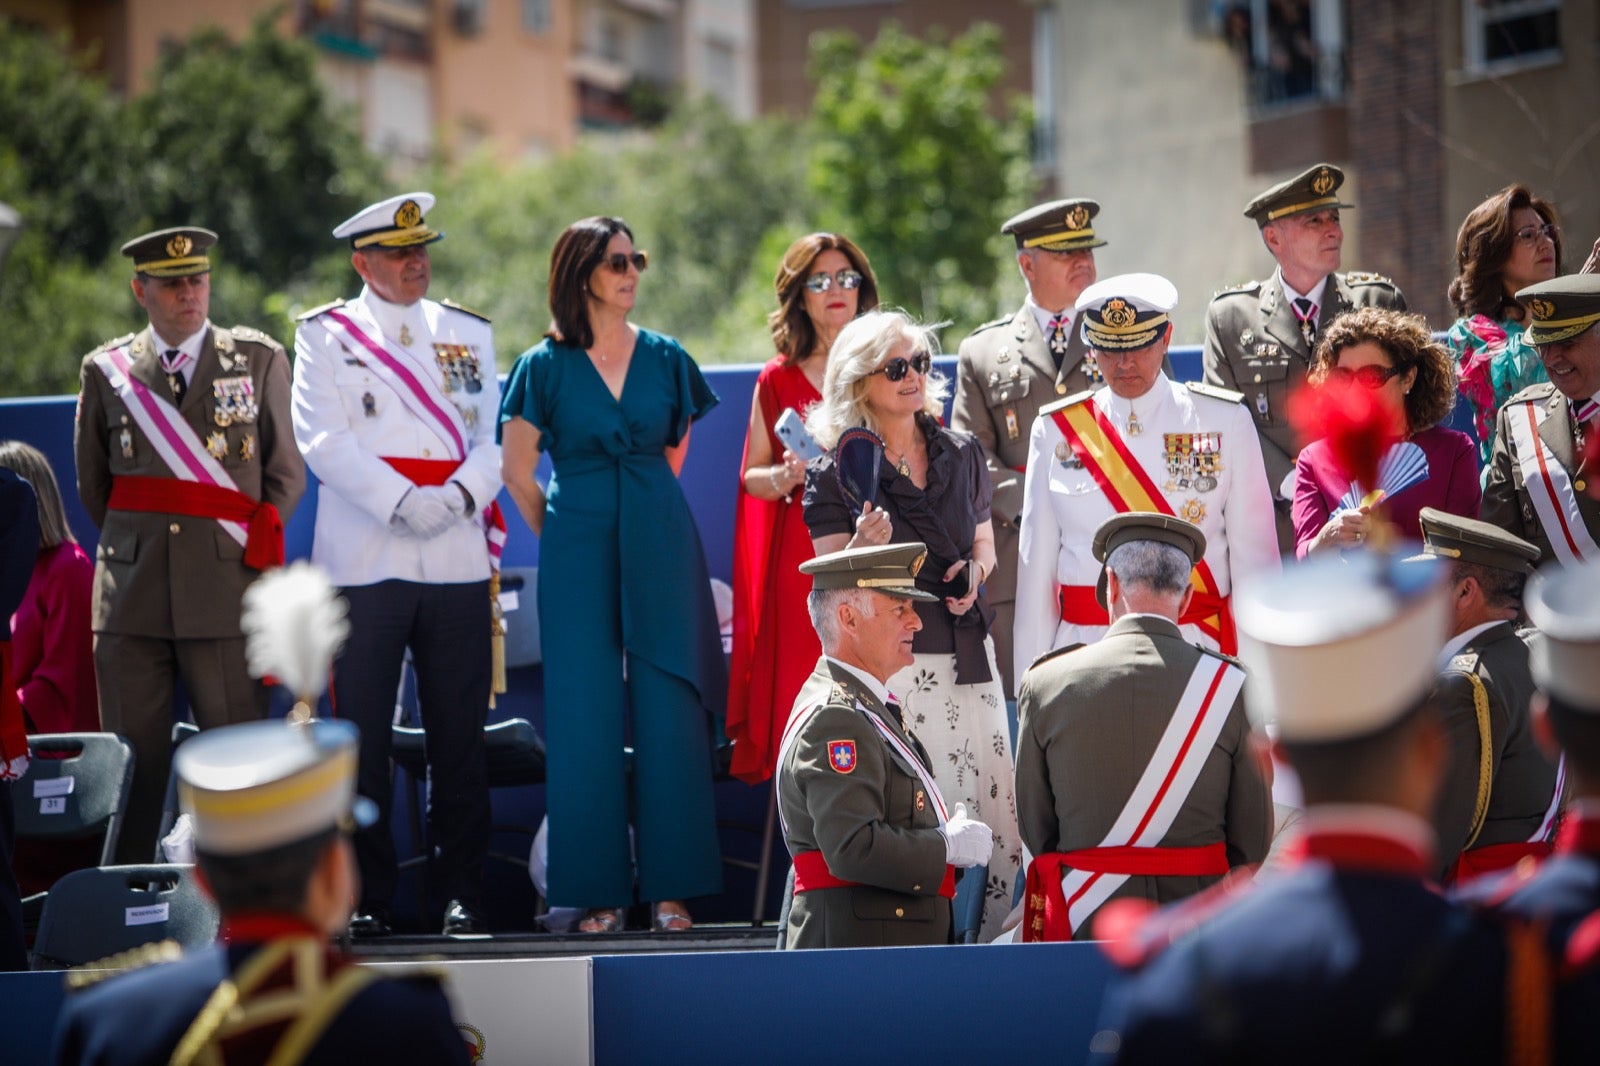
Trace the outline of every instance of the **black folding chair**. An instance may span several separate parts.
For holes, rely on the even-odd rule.
[[[185,950],[201,947],[215,939],[219,921],[216,908],[194,883],[191,866],[168,864],[109,866],[75,871],[59,879],[46,900],[32,952],[32,969],[39,970],[68,968],[170,938]]]

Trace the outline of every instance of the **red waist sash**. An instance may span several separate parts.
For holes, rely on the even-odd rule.
[[[153,512],[246,523],[247,535],[243,560],[246,565],[260,571],[284,563],[283,523],[275,506],[228,487],[170,478],[121,475],[115,478],[108,503],[110,509],[134,512]]]
[[[1552,847],[1546,842],[1514,841],[1475,848],[1462,852],[1446,876],[1446,883],[1458,885],[1484,875],[1516,866],[1523,858],[1531,857],[1540,861],[1551,853]]]
[[[1230,655],[1237,653],[1237,644],[1231,606],[1231,596],[1219,596],[1194,589],[1189,605],[1178,620],[1179,624],[1203,625],[1208,619],[1219,619],[1220,636],[1219,643],[1221,652]],[[1062,586],[1057,590],[1061,620],[1074,625],[1109,625],[1108,611],[1100,606],[1096,598],[1095,585],[1082,586]]]
[[[418,486],[441,486],[447,483],[452,475],[461,465],[460,460],[442,459],[427,459],[404,457],[383,457],[384,461],[401,474]]]
[[[1066,869],[1127,876],[1223,876],[1230,870],[1224,842],[1219,841],[1209,845],[1183,847],[1106,846],[1042,854],[1034,858],[1027,871],[1024,900],[1023,942],[1066,941],[1074,937],[1062,883],[1063,874]]]
[[[861,883],[840,879],[833,875],[820,851],[808,851],[794,856],[795,881],[794,892],[799,893],[820,889],[857,886]],[[947,899],[952,899],[955,893],[955,867],[946,864],[944,877],[938,894]]]

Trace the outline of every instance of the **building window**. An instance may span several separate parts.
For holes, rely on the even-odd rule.
[[[1047,169],[1054,167],[1057,162],[1055,122],[1056,80],[1056,7],[1046,4],[1035,8],[1032,63],[1034,86],[1033,164],[1038,168]]]
[[[539,35],[547,35],[551,29],[551,17],[550,0],[521,0],[521,15],[523,28],[528,32]]]
[[[1560,0],[1463,0],[1463,26],[1464,66],[1471,72],[1490,72],[1558,59],[1561,55],[1559,27]]]
[[[1344,92],[1344,6],[1342,0],[1232,0],[1221,10],[1220,32],[1245,71],[1248,103],[1255,108],[1340,100]]]

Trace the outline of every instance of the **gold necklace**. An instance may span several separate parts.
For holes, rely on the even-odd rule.
[[[911,468],[907,453],[900,453],[899,459],[894,463],[899,474],[908,478],[911,476]],[[893,462],[895,458],[891,452],[890,457]],[[889,452],[887,445],[884,451]]]

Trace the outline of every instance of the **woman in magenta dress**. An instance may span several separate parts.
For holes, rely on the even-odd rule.
[[[1480,494],[1476,450],[1469,435],[1440,425],[1449,415],[1457,397],[1454,358],[1431,334],[1421,316],[1375,308],[1361,308],[1339,317],[1319,340],[1309,378],[1314,387],[1332,377],[1346,377],[1377,391],[1403,414],[1402,440],[1391,447],[1380,465],[1379,486],[1353,486],[1334,461],[1326,440],[1313,441],[1299,452],[1292,512],[1298,558],[1319,551],[1359,546],[1370,534],[1372,505],[1365,500],[1374,490],[1382,490],[1383,515],[1407,538],[1420,540],[1419,511],[1427,506],[1474,519],[1478,513]]]
[[[30,445],[16,440],[0,442],[0,463],[32,484],[37,500],[39,525],[38,553],[24,600],[10,619],[14,680],[29,734],[101,730],[92,648],[91,613],[93,562],[77,543],[68,525],[56,479],[45,456]]]
[[[818,400],[833,340],[848,321],[878,306],[877,286],[867,256],[848,238],[829,233],[814,233],[797,240],[783,256],[774,282],[779,305],[768,318],[778,355],[765,364],[757,378],[746,441],[736,516],[733,569],[734,605],[732,656],[726,730],[734,745],[731,773],[754,785],[773,774],[779,740],[798,691],[820,656],[820,646],[804,606],[811,582],[797,571],[814,553],[802,516],[799,496],[805,480],[805,456],[797,455],[779,439],[776,426],[785,409],[802,416]]]

